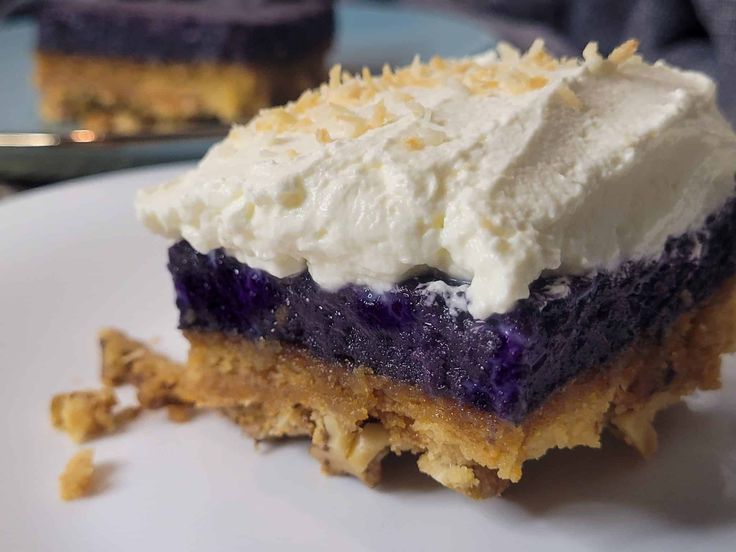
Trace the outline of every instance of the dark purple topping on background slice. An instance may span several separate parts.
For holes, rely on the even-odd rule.
[[[39,50],[48,52],[129,58],[141,60],[185,61],[264,62],[300,59],[328,46],[334,31],[333,2],[323,0],[45,0],[39,14]]]
[[[453,287],[462,284],[434,271],[401,283],[383,295],[359,286],[349,286],[332,293],[317,286],[306,272],[290,278],[278,279],[240,263],[218,250],[208,255],[199,254],[184,241],[171,246],[169,269],[173,276],[183,328],[237,333],[249,338],[273,338],[302,346],[321,359],[343,362],[348,368],[360,363],[380,374],[416,385],[432,394],[445,396],[518,423],[552,393],[578,374],[606,362],[643,334],[659,340],[676,316],[711,295],[726,279],[736,273],[736,200],[730,200],[717,214],[709,218],[701,230],[669,239],[659,259],[626,262],[616,270],[564,276],[544,275],[530,285],[530,298],[518,302],[512,311],[480,321],[472,318],[467,312],[449,308],[443,294],[428,296],[427,283],[441,278]]]

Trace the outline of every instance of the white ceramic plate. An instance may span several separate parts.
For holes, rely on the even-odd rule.
[[[131,206],[135,189],[179,174],[182,165],[118,173],[18,196],[0,203],[0,486],[0,551],[224,550],[262,550],[298,545],[301,550],[530,550],[732,550],[736,541],[736,369],[729,358],[723,391],[698,395],[660,417],[661,449],[654,459],[645,463],[624,446],[608,439],[603,450],[560,451],[528,466],[524,480],[501,499],[476,502],[444,489],[417,473],[409,461],[388,462],[385,483],[372,491],[353,479],[322,476],[304,441],[256,448],[234,425],[217,415],[204,415],[183,426],[167,422],[163,412],[147,413],[118,434],[92,442],[103,477],[96,496],[66,504],[57,498],[57,476],[77,447],[48,424],[48,401],[54,392],[98,385],[97,329],[111,324],[144,338],[160,338],[160,348],[182,358],[186,345],[177,332],[172,290],[164,267],[166,242],[146,233],[137,223]]]

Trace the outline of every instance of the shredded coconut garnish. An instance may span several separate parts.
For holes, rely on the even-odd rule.
[[[544,41],[538,38],[524,54],[507,43],[500,43],[492,60],[466,59],[445,59],[435,56],[424,64],[417,55],[409,66],[395,69],[385,64],[380,75],[374,75],[366,68],[354,75],[347,72],[338,64],[330,68],[328,81],[318,89],[305,91],[299,99],[284,106],[262,110],[250,125],[258,132],[313,132],[320,143],[327,144],[336,139],[345,138],[355,139],[372,130],[394,122],[396,118],[387,109],[382,99],[377,101],[376,94],[389,92],[391,97],[404,104],[417,119],[426,116],[426,109],[414,100],[408,90],[412,88],[434,88],[451,81],[465,88],[473,95],[499,95],[516,96],[544,88],[550,84],[550,73],[562,68],[585,64],[592,73],[611,70],[630,60],[640,59],[636,54],[638,41],[631,39],[616,47],[606,59],[602,57],[595,42],[589,43],[583,51],[583,60],[552,57],[545,49]],[[325,128],[316,126],[314,110],[325,108],[331,119],[345,123],[350,130],[333,138]],[[578,110],[585,106],[570,88],[564,87],[557,92],[560,99],[569,107]],[[360,108],[373,106],[368,115],[359,113]],[[421,149],[411,145],[409,149]]]
[[[583,108],[583,103],[570,87],[566,85],[562,85],[557,92],[558,97],[562,100],[565,104],[574,109],[579,110]]]
[[[332,138],[327,130],[323,128],[319,128],[316,132],[316,137],[319,142],[324,143],[328,143],[332,142]]]
[[[639,45],[638,41],[634,39],[630,39],[614,49],[608,57],[608,60],[618,65],[623,63],[633,57],[636,53]]]
[[[420,138],[415,136],[410,136],[404,140],[406,147],[410,150],[422,150],[425,146],[424,141]]]

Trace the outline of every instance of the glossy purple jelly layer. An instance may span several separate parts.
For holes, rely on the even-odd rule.
[[[39,49],[46,52],[92,55],[166,61],[209,61],[250,62],[300,59],[329,44],[334,31],[333,2],[326,0],[44,0],[39,13]]]
[[[598,367],[643,335],[659,338],[675,316],[708,297],[736,270],[736,200],[731,200],[715,215],[710,217],[701,230],[670,239],[658,260],[625,262],[614,272],[598,271],[582,275],[541,277],[530,285],[530,298],[518,302],[512,311],[479,322],[465,312],[451,312],[443,297],[426,293],[426,282],[440,278],[451,284],[462,284],[436,272],[402,282],[392,291],[381,295],[354,285],[332,293],[317,286],[306,272],[283,280],[244,265],[218,250],[203,256],[182,241],[171,247],[169,268],[174,278],[181,328],[235,333],[250,338],[275,339],[299,345],[320,358],[343,363],[347,368],[360,364],[372,368],[376,373],[417,385],[430,394],[446,396],[517,423],[567,381],[583,371]]]

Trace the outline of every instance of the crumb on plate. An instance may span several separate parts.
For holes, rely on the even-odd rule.
[[[182,372],[182,367],[164,356],[156,353],[143,343],[130,339],[115,329],[104,329],[99,334],[102,353],[102,380],[105,385],[114,386],[130,384],[136,387],[138,400],[142,409],[153,409],[182,402],[177,395],[177,389]]]
[[[67,463],[64,470],[59,477],[59,484],[60,496],[63,500],[68,501],[80,498],[86,496],[91,489],[94,472],[93,455],[93,450],[88,448],[76,453]]]
[[[167,406],[167,411],[168,419],[173,422],[178,423],[184,423],[190,421],[193,415],[193,409],[190,405],[180,404],[171,404]]]
[[[118,401],[113,391],[108,386],[98,390],[88,390],[57,394],[52,398],[50,409],[52,422],[55,427],[64,431],[76,442],[82,442],[94,437],[113,432],[126,422],[136,417],[138,413],[139,408],[126,408],[117,413],[113,411]]]

